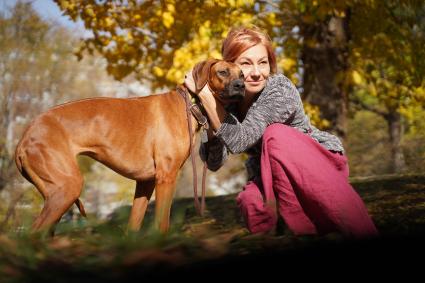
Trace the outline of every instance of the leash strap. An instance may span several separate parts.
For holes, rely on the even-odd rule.
[[[206,161],[204,161],[202,181],[202,186],[201,205],[198,198],[197,185],[197,172],[196,167],[195,156],[193,152],[193,132],[190,118],[191,114],[194,116],[198,123],[203,129],[201,135],[201,141],[207,145],[208,138],[207,131],[209,127],[208,120],[203,114],[200,108],[197,104],[192,104],[189,98],[190,96],[187,89],[183,86],[178,86],[176,89],[179,94],[185,99],[187,117],[190,139],[190,151],[192,163],[193,179],[194,198],[194,202],[195,208],[202,217],[204,215],[205,207],[205,199],[206,189],[205,182],[206,184],[207,165]]]

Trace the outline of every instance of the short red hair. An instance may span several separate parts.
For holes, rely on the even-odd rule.
[[[225,61],[233,62],[245,51],[250,48],[259,44],[263,44],[267,50],[271,73],[276,73],[277,70],[276,57],[272,44],[270,37],[267,34],[256,27],[251,28],[243,27],[236,28],[232,28],[223,42],[222,47],[222,56]]]

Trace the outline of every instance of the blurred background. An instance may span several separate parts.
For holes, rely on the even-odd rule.
[[[379,0],[349,0],[345,1],[299,0],[242,1],[238,0],[182,1],[114,1],[44,0],[22,1],[0,0],[0,231],[23,229],[41,210],[42,198],[34,188],[18,174],[13,157],[15,147],[25,128],[35,116],[55,105],[72,100],[96,96],[125,97],[144,96],[172,89],[183,82],[184,74],[200,61],[212,57],[220,58],[221,42],[232,26],[255,25],[267,31],[273,41],[278,58],[279,71],[289,77],[298,87],[308,114],[314,125],[337,135],[342,139],[348,156],[351,178],[378,175],[423,173],[425,166],[425,1]],[[116,208],[131,204],[134,192],[135,182],[120,176],[104,166],[85,157],[78,157],[85,180],[82,198],[88,212],[100,218],[107,218]],[[246,155],[233,155],[219,171],[208,173],[207,190],[209,196],[239,192],[246,180],[243,163]],[[176,197],[192,197],[192,171],[188,160],[179,175]],[[198,157],[198,171],[200,180],[201,163]]]

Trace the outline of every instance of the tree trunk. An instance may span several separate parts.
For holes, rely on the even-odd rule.
[[[9,109],[10,96],[6,92],[1,94],[5,96],[0,100],[1,104],[0,128],[0,191],[5,187],[8,181],[9,166],[9,162],[10,158],[8,150],[8,142],[7,138],[8,134],[8,128],[10,120],[10,107]]]
[[[392,111],[386,118],[388,124],[391,149],[391,159],[392,165],[391,163],[392,173],[400,173],[406,170],[406,166],[404,156],[400,143],[401,143],[401,139],[403,135],[403,125],[401,119],[401,115],[396,111]]]
[[[21,189],[20,191],[16,193],[16,194],[12,199],[7,210],[4,218],[0,224],[0,232],[4,232],[7,224],[12,217],[14,216],[16,209],[16,207],[19,202],[24,196],[25,191]]]
[[[349,32],[348,28],[349,16],[349,10],[345,18],[333,17],[324,22],[319,22],[301,27],[301,33],[304,39],[301,56],[304,68],[303,79],[304,92],[303,93],[303,99],[310,104],[319,106],[323,118],[330,122],[329,130],[335,133],[343,140],[346,135],[346,119],[348,107],[348,94],[349,90],[346,84],[345,85],[348,67],[348,50]]]
[[[13,125],[15,102],[14,98],[14,94],[11,90],[9,93],[5,92],[1,103],[0,128],[0,191],[4,189],[15,173],[13,154]]]

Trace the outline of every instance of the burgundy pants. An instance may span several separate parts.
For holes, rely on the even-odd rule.
[[[348,182],[349,171],[346,156],[339,153],[329,151],[309,136],[289,126],[281,124],[271,124],[265,131],[263,135],[261,162],[261,180],[250,181],[238,196],[237,201],[249,230],[253,233],[268,232],[276,226],[278,214],[282,217],[289,229],[296,235],[315,234],[325,234],[331,232],[339,232],[348,237],[359,238],[377,236],[378,232],[368,213],[363,201]]]

